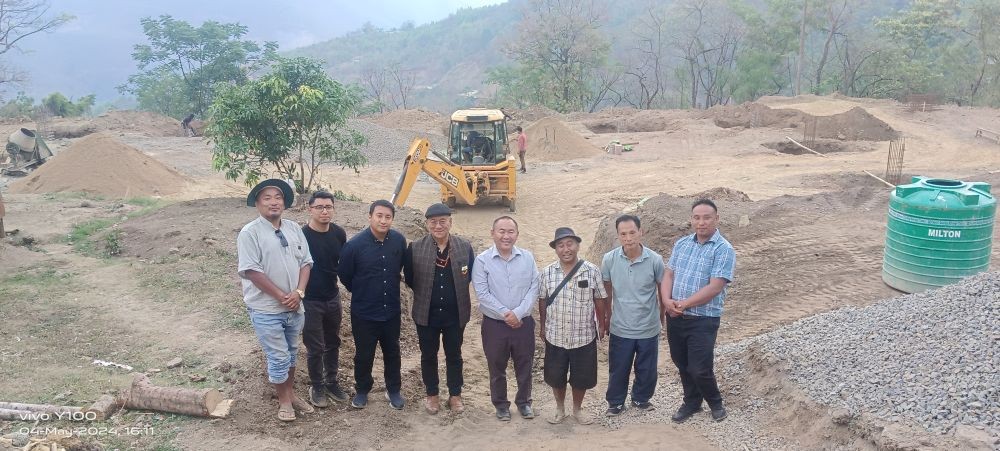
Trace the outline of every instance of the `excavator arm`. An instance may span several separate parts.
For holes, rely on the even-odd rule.
[[[391,201],[397,207],[403,206],[409,195],[421,171],[445,187],[457,197],[470,205],[474,205],[477,197],[466,181],[464,172],[461,166],[450,162],[447,158],[435,153],[442,161],[428,158],[428,154],[432,153],[429,141],[423,138],[416,138],[411,144],[404,162],[403,170],[392,196]]]

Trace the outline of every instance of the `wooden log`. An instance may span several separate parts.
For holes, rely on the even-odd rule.
[[[145,374],[136,374],[125,398],[124,407],[129,409],[152,410],[163,412],[175,413],[206,417],[211,415],[223,398],[218,390],[209,388],[204,389],[171,388],[154,386]]]
[[[0,401],[0,409],[34,412],[35,413],[78,413],[82,412],[82,408],[71,406],[62,406],[52,405],[34,404],[10,402],[4,402]]]
[[[113,396],[105,394],[100,397],[97,401],[87,408],[85,412],[96,414],[96,420],[104,420],[110,417],[121,408],[123,403],[117,398]]]

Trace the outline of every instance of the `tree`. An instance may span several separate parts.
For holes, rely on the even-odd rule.
[[[36,113],[35,100],[22,91],[17,94],[15,98],[10,100],[1,107],[0,108],[0,117],[9,118],[31,117]]]
[[[267,75],[243,85],[222,86],[210,109],[212,119],[206,132],[214,144],[213,167],[234,181],[242,176],[248,186],[256,183],[273,168],[281,177],[295,180],[298,193],[310,191],[321,164],[329,162],[356,170],[367,162],[358,149],[367,141],[362,135],[349,127],[347,121],[361,104],[361,98],[355,90],[349,89],[328,77],[318,62],[306,58],[280,59]]]
[[[15,49],[20,50],[21,41],[37,33],[50,32],[74,18],[68,14],[59,14],[52,17],[49,13],[49,5],[47,1],[25,0],[0,0],[0,58]],[[5,62],[0,61],[0,87],[9,84],[15,84],[24,82],[26,75],[15,67],[9,65]]]
[[[578,110],[592,102],[592,83],[596,71],[604,65],[609,46],[608,40],[600,31],[601,26],[600,5],[594,0],[530,0],[528,9],[523,13],[517,38],[504,49],[506,54],[524,68],[525,73],[543,75],[554,87],[552,108],[564,112]]]
[[[54,92],[42,100],[42,106],[46,108],[52,115],[63,117],[74,117],[83,115],[89,113],[95,102],[95,95],[92,94],[81,98],[74,102],[58,92]]]
[[[244,84],[251,74],[265,67],[276,58],[277,43],[267,42],[262,45],[250,40],[241,40],[249,29],[241,24],[208,21],[196,28],[184,21],[164,15],[155,19],[147,17],[140,20],[149,43],[135,45],[132,56],[141,72],[130,76],[127,83],[119,87],[120,92],[136,95],[141,109],[155,111],[179,118],[191,113],[203,115],[211,103],[220,84]]]

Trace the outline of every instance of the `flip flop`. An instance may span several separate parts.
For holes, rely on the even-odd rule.
[[[584,412],[578,412],[573,415],[578,424],[583,425],[588,425],[593,424],[594,420],[592,416]]]
[[[315,409],[308,403],[297,396],[293,396],[292,406],[293,408],[303,413],[314,413]]]
[[[293,407],[279,407],[277,417],[280,421],[287,422],[295,421],[296,417]]]
[[[558,412],[558,411],[552,416],[547,418],[548,423],[553,424],[559,424],[563,422],[566,418],[566,415],[562,412]]]

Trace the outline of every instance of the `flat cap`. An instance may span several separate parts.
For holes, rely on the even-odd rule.
[[[446,205],[442,203],[436,203],[429,206],[426,211],[425,217],[428,218],[439,216],[452,216],[452,210]]]

